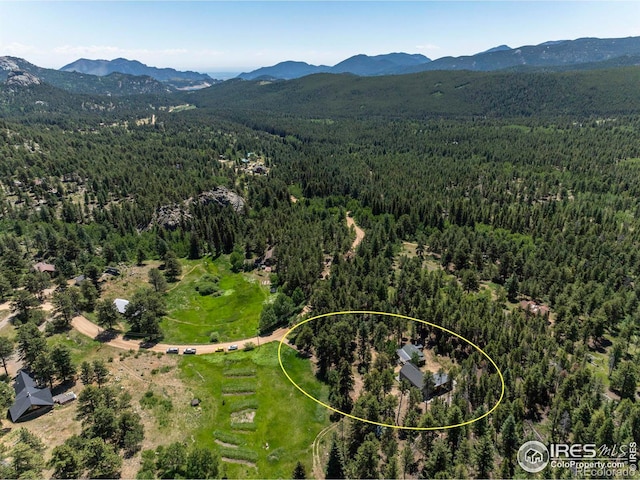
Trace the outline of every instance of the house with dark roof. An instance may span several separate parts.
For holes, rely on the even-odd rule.
[[[432,374],[434,387],[432,392],[425,388],[424,381],[424,375],[412,362],[408,362],[403,365],[400,371],[399,377],[400,381],[405,380],[412,386],[421,390],[425,401],[451,390],[451,386],[450,377],[445,373],[438,373]]]
[[[403,365],[414,360],[413,363],[416,363],[417,367],[422,366],[426,363],[424,354],[419,346],[410,343],[406,343],[402,348],[397,350],[396,354],[397,353],[399,361]]]
[[[14,387],[16,394],[14,403],[9,410],[9,415],[13,423],[32,419],[48,411],[53,407],[54,403],[51,392],[49,388],[38,388],[34,380],[25,372],[21,370],[16,377]]]

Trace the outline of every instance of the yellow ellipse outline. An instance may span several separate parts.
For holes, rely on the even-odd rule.
[[[462,336],[444,327],[429,322],[404,315],[384,312],[366,311],[361,311],[346,311],[334,312],[318,315],[305,320],[295,325],[286,332],[279,342],[278,351],[278,361],[283,372],[291,383],[306,396],[328,409],[352,419],[384,427],[406,430],[424,431],[439,430],[444,430],[469,425],[486,417],[496,410],[504,398],[505,390],[505,384],[503,374],[494,361],[486,352],[469,340]],[[284,340],[297,328],[313,320],[330,316],[345,315],[348,314],[364,314],[383,315],[406,319],[419,322],[439,329],[447,333],[455,336],[466,342],[472,346],[487,358],[496,370],[501,381],[501,393],[500,397],[494,406],[486,413],[474,419],[458,424],[433,427],[412,427],[392,425],[361,418],[341,411],[323,402],[311,395],[299,386],[289,375],[283,365],[282,360],[281,351]]]

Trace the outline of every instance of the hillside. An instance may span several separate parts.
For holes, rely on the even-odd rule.
[[[357,116],[410,117],[472,115],[510,116],[517,115],[609,114],[630,113],[640,108],[640,69],[635,67],[580,72],[540,73],[486,72],[426,72],[404,76],[360,77],[341,75],[320,74],[290,81],[269,83],[234,80],[189,95],[189,100],[200,106],[216,110],[233,109],[307,115],[315,117],[346,117]]]
[[[558,67],[577,66],[605,61],[624,56],[640,54],[640,37],[604,39],[594,38],[584,38],[573,40],[545,42],[534,46],[523,46],[512,49],[499,48],[471,56],[451,57],[444,57],[429,63],[405,69],[404,73],[435,70],[461,70],[484,71],[500,70],[519,66],[542,67]]]
[[[163,94],[169,93],[173,88],[147,76],[134,76],[117,73],[112,73],[103,77],[81,73],[67,72],[44,68],[34,65],[19,57],[0,57],[0,82],[5,82],[10,72],[15,71],[26,72],[53,86],[73,93],[111,95]]]
[[[269,67],[263,67],[247,73],[242,73],[238,77],[246,80],[265,79],[292,79],[319,73],[349,73],[362,76],[390,75],[399,73],[405,68],[412,67],[430,62],[430,59],[420,54],[392,53],[373,56],[359,54],[346,59],[331,67],[323,65],[317,66],[303,62],[285,61]]]
[[[113,73],[118,73],[136,76],[147,76],[161,82],[166,83],[176,88],[203,88],[211,85],[217,82],[208,75],[190,71],[179,71],[172,68],[160,68],[148,66],[138,61],[119,58],[112,60],[91,60],[82,58],[60,68],[60,71],[81,73],[99,76],[107,76]]]
[[[640,37],[610,39],[584,38],[573,40],[547,41],[538,45],[523,46],[514,48],[504,45],[497,46],[474,55],[454,57],[443,57],[432,61],[421,54],[393,53],[384,55],[370,56],[360,54],[346,59],[331,67],[310,65],[303,62],[282,62],[274,66],[261,68],[257,70],[239,75],[239,78],[250,80],[261,77],[275,79],[292,79],[316,73],[349,73],[362,76],[395,75],[440,70],[496,71],[521,67],[540,67],[548,69],[571,69],[602,68],[597,65],[601,62],[609,62],[617,58],[640,55]]]

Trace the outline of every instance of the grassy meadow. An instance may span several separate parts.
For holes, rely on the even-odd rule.
[[[269,295],[268,288],[259,284],[255,277],[242,273],[233,273],[226,256],[213,260],[207,258],[191,261],[183,261],[183,278],[178,282],[170,285],[166,298],[168,315],[162,320],[161,325],[165,341],[178,344],[209,343],[211,332],[217,332],[219,341],[228,341],[255,336],[257,331],[258,323],[263,304]],[[207,274],[218,278],[219,295],[200,295],[196,288]]]
[[[307,473],[312,471],[311,446],[317,434],[329,424],[329,411],[303,395],[286,379],[278,364],[277,351],[278,344],[274,342],[248,352],[240,351],[229,354],[182,357],[180,364],[183,382],[198,398],[203,399],[198,427],[189,433],[193,440],[203,445],[215,446],[224,460],[222,475],[231,478],[290,478],[297,460],[304,461]],[[300,358],[295,351],[283,346],[283,362],[291,376],[313,395],[326,400],[327,388],[315,379],[309,360]]]

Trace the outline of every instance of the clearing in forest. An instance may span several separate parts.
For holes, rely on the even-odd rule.
[[[177,284],[170,284],[166,298],[167,302],[167,314],[161,323],[165,343],[189,344],[210,343],[212,334],[220,341],[232,340],[256,336],[261,309],[269,296],[268,289],[249,274],[232,272],[227,257],[221,257],[215,260],[207,258],[191,261],[183,261],[183,277]],[[203,284],[214,284],[213,294],[201,295]]]
[[[206,399],[202,404],[201,424],[190,432],[192,439],[200,445],[215,447],[223,458],[221,474],[231,478],[290,478],[297,461],[301,459],[309,459],[306,471],[311,471],[310,450],[315,437],[329,422],[329,411],[302,395],[282,374],[278,365],[277,352],[278,343],[274,342],[247,352],[239,351],[229,354],[182,357],[180,364],[183,380],[198,398]],[[284,355],[289,367],[306,387],[320,398],[326,399],[328,389],[315,378],[309,360],[299,357],[294,349],[286,348]]]

